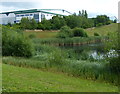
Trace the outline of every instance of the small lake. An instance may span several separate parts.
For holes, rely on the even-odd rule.
[[[59,46],[61,49],[66,51],[70,54],[68,55],[71,55],[71,58],[73,54],[75,58],[79,60],[80,59],[81,59],[85,60],[90,58],[91,59],[99,60],[104,58],[105,51],[104,48],[104,44],[103,43],[100,43],[96,44],[89,44],[83,45],[69,46]]]

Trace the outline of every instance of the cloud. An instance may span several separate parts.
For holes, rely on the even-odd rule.
[[[32,3],[30,2],[29,2],[2,2],[2,6],[9,7],[24,8],[28,8],[36,6]]]
[[[35,2],[2,2],[0,6],[1,6],[1,11],[12,11],[26,9],[31,9],[36,8],[37,3]]]
[[[42,1],[43,6],[41,7],[46,8],[51,8],[55,9],[53,8],[61,9],[59,8],[65,9],[71,12],[77,12],[78,14],[78,11],[84,9],[85,11],[86,9],[88,13],[91,14],[106,14],[112,16],[117,16],[118,14],[118,1],[120,0],[40,0],[41,3]]]
[[[78,13],[78,11],[83,9],[87,11],[90,17],[101,14],[105,14],[111,16],[118,16],[118,1],[120,0],[4,0],[4,2],[2,4],[3,8],[1,9],[5,11],[11,10],[15,10],[28,9],[32,9],[36,8],[41,9],[64,9],[74,13],[74,12]]]

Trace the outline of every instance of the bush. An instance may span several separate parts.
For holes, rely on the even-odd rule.
[[[71,31],[70,27],[66,26],[62,26],[64,27],[61,27],[60,31],[57,36],[59,38],[63,38],[72,37],[73,35]]]
[[[19,33],[11,29],[3,28],[2,35],[2,53],[3,51],[2,55],[5,56],[12,56],[27,57],[31,57],[33,54],[33,50],[34,52],[33,47],[29,39],[23,36],[22,33]]]
[[[29,37],[30,39],[35,38],[36,38],[36,35],[34,34],[30,34]]]
[[[98,23],[96,26],[98,27],[103,26],[103,23]]]
[[[94,36],[100,36],[98,33],[94,33]]]
[[[74,28],[73,31],[74,36],[77,37],[88,37],[87,33],[81,28]]]

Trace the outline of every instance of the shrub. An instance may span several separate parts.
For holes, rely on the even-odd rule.
[[[31,34],[30,33],[29,38],[33,39],[31,38],[36,38],[36,35],[35,34]]]
[[[74,28],[73,31],[74,36],[77,37],[88,37],[87,33],[81,28]]]
[[[73,35],[71,31],[70,27],[66,26],[62,26],[64,27],[61,27],[60,31],[57,36],[59,38],[63,38],[72,37]]]
[[[98,23],[96,26],[98,27],[103,26],[103,23]]]
[[[101,36],[99,34],[95,32],[94,35],[95,36]]]
[[[34,52],[33,47],[29,39],[23,36],[22,33],[19,33],[11,29],[9,29],[5,28],[5,30],[3,27],[2,36],[2,52],[3,56],[12,56],[27,57],[31,57],[33,54],[33,50]]]

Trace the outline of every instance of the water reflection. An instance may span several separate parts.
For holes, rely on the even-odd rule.
[[[103,43],[100,43],[96,44],[91,44],[83,45],[77,46],[79,45],[75,46],[60,46],[61,49],[66,51],[67,52],[69,56],[67,57],[72,58],[74,58],[79,60],[80,59],[85,60],[89,59],[90,60],[102,60],[106,57],[117,57],[118,55],[116,51],[114,50],[110,50],[110,51],[106,53],[105,46]]]
[[[82,45],[78,46],[79,45],[75,46],[61,46],[59,47],[63,50],[66,50],[69,54],[70,57],[74,57],[73,56],[77,59],[83,59],[84,60],[89,59],[93,59],[97,60],[105,58],[104,57],[105,50],[104,49],[104,44],[100,43],[98,44],[94,44],[84,45],[80,46]]]

